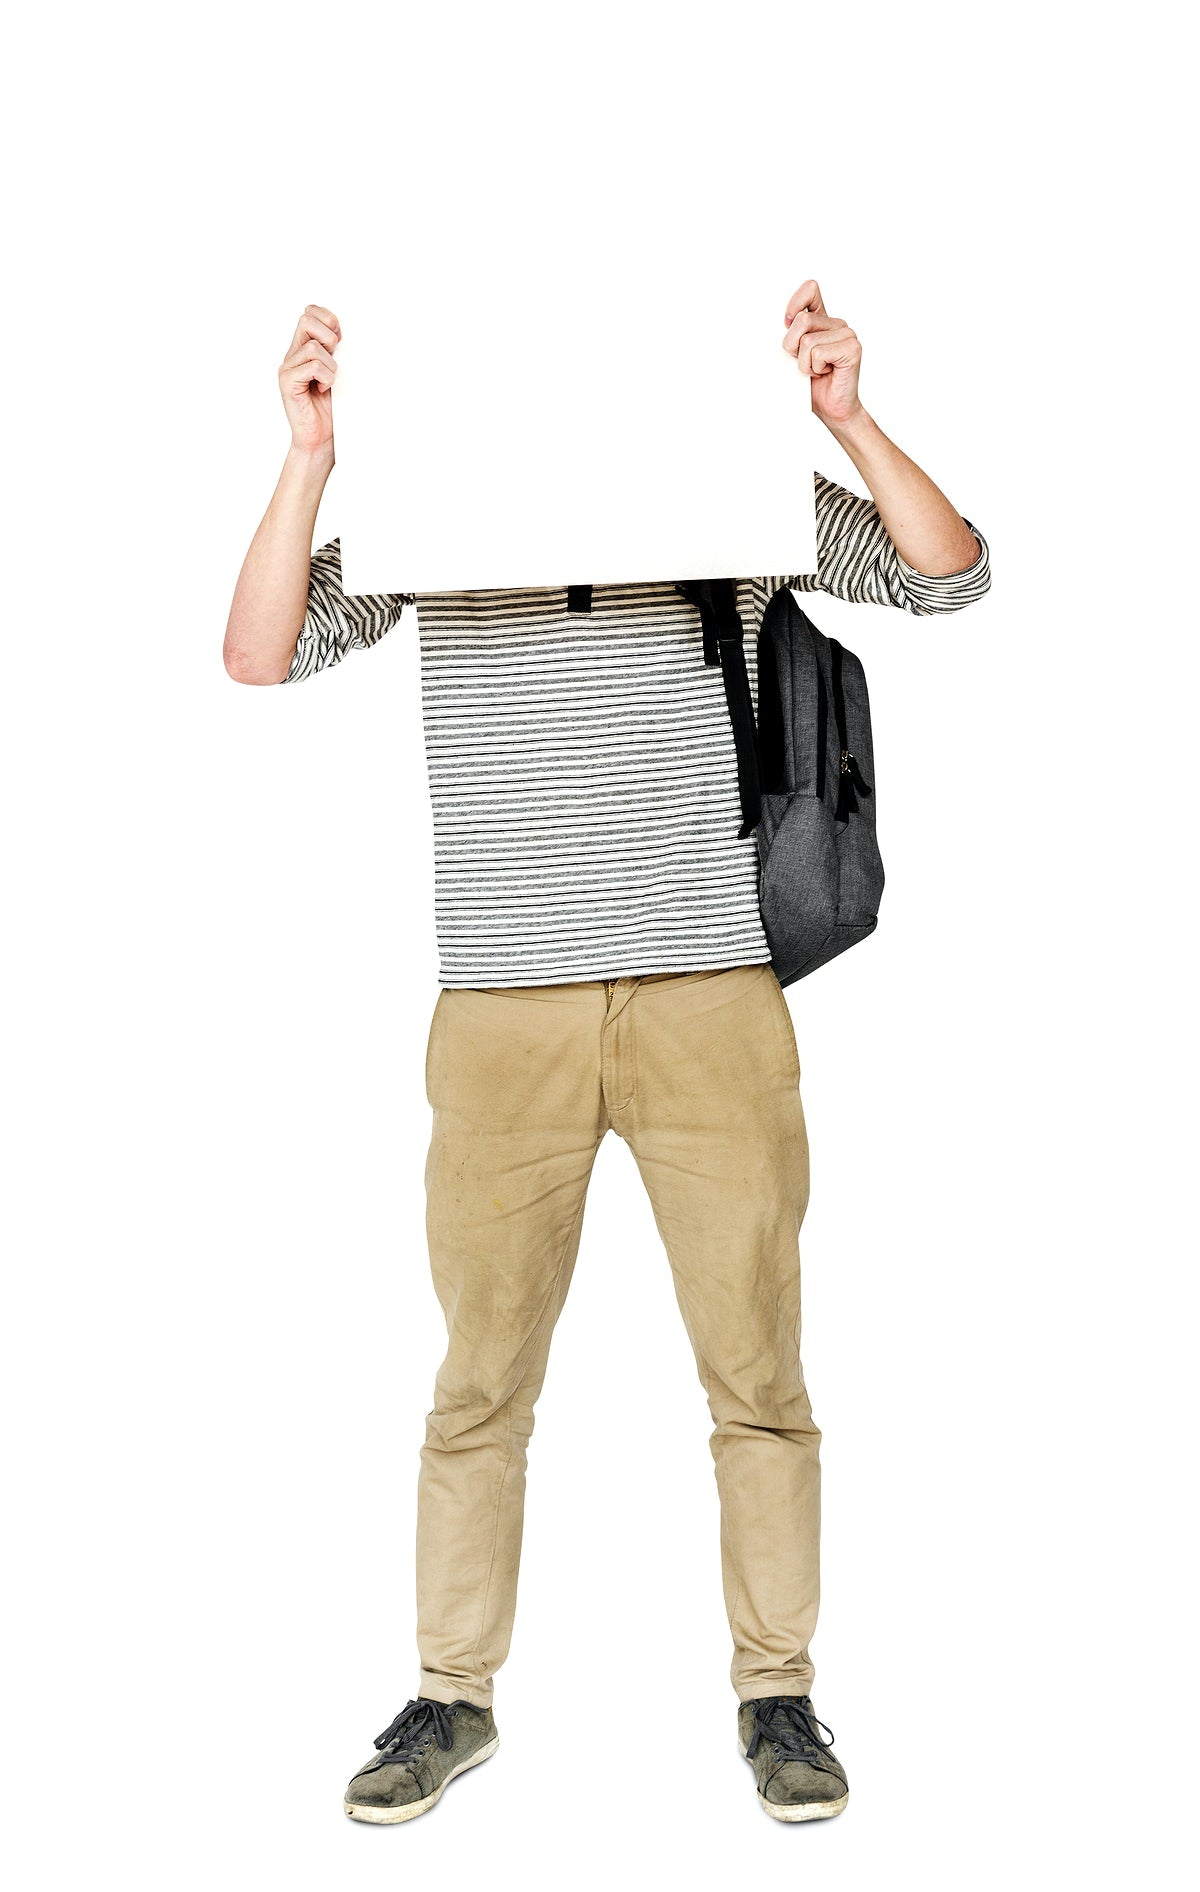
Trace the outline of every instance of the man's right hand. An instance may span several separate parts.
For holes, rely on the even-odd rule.
[[[300,452],[315,454],[332,453],[333,433],[331,388],[338,368],[332,352],[342,337],[337,317],[330,310],[319,305],[308,305],[300,318],[289,351],[279,370],[279,386],[292,434],[293,446]]]
[[[307,611],[313,533],[320,502],[334,459],[331,391],[337,368],[332,352],[341,338],[340,324],[330,309],[311,304],[304,310],[277,378],[293,438],[273,496],[244,561],[235,591],[225,635],[224,660],[227,672],[238,681],[253,684],[279,683],[287,677]]]

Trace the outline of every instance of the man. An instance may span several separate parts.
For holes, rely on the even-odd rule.
[[[847,1805],[847,1777],[812,1706],[809,1645],[818,1609],[819,1443],[800,1364],[799,1230],[808,1200],[808,1156],[795,1037],[758,914],[756,837],[742,834],[734,741],[719,669],[704,664],[699,613],[673,582],[426,595],[345,596],[337,540],[310,554],[317,506],[334,458],[331,401],[340,324],[328,308],[308,306],[278,376],[293,444],[238,581],[224,646],[228,673],[247,684],[298,681],[377,641],[415,603],[434,828],[440,990],[429,1037],[426,1083],[434,1124],[426,1171],[428,1248],[450,1335],[420,1458],[417,1542],[418,1693],[381,1736],[344,1798],[350,1816],[379,1824],[408,1820],[435,1804],[448,1780],[496,1751],[492,1680],[508,1649],[517,1585],[527,1447],[554,1324],[569,1288],[594,1153],[610,1127],[630,1145],[649,1193],[710,1407],[739,1736],[766,1812],[785,1822],[831,1817]],[[818,572],[739,581],[737,595],[754,695],[755,634],[768,598],[782,585],[929,614],[960,609],[989,588],[988,547],[927,476],[882,433],[858,400],[860,344],[808,280],[787,303],[783,344],[811,383],[812,407],[860,471],[871,501],[817,476]]]

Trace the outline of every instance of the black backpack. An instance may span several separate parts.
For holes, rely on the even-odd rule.
[[[826,638],[808,619],[787,586],[772,594],[757,639],[758,717],[756,725],[732,580],[698,581],[676,587],[701,610],[705,662],[720,665],[735,739],[742,818],[741,836],[758,836],[760,909],[774,968],[781,986],[801,978],[870,934],[876,928],[884,875],[876,837],[873,752],[867,687],[861,661],[834,639]]]

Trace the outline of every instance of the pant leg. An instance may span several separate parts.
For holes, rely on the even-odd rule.
[[[606,1006],[599,982],[545,987],[442,990],[430,1030],[426,1087],[435,1118],[426,1168],[427,1230],[433,1278],[448,1326],[448,1349],[436,1381],[418,1480],[417,1617],[421,1694],[489,1705],[494,1674],[509,1650],[522,1534],[526,1454],[554,1325],[563,1304],[577,1253],[588,1183],[598,1144],[608,1125],[600,1087],[600,1032]]]
[[[714,1420],[711,1442],[720,1502],[723,1584],[734,1647],[731,1675],[739,1698],[809,1692],[814,1672],[808,1652],[819,1604],[819,1432],[814,1422],[801,1366],[799,1232],[808,1201],[809,1159],[795,1038],[783,993],[769,965],[639,982],[625,1008],[629,1056],[612,1060],[630,1099],[611,1111],[613,1126],[633,1148],[672,1267],[676,1292]]]

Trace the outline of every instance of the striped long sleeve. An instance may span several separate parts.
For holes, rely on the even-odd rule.
[[[825,478],[818,472],[815,477],[818,572],[790,575],[781,581],[791,588],[805,592],[824,591],[843,600],[896,606],[918,616],[955,612],[982,597],[990,587],[989,549],[982,535],[969,519],[964,521],[979,542],[980,552],[973,564],[958,573],[933,576],[920,573],[901,558],[874,503]]]
[[[308,677],[340,661],[350,650],[368,648],[378,642],[397,621],[405,604],[413,602],[413,594],[345,595],[342,582],[340,539],[334,539],[311,556],[308,603],[305,618],[285,683]]]

